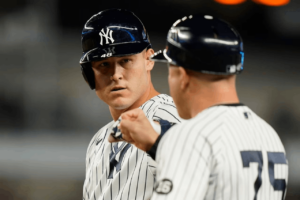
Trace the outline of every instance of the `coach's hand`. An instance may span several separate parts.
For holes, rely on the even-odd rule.
[[[121,119],[122,119],[118,128],[121,130],[123,140],[134,145],[138,148],[142,150],[146,151],[150,150],[153,145],[158,137],[159,136],[152,126],[142,110],[138,108],[126,112],[121,115]],[[114,142],[118,141],[110,135],[109,140],[109,142]]]

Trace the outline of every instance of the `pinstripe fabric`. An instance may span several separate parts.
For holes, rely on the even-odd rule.
[[[112,121],[98,131],[92,139],[88,147],[86,157],[86,176],[83,188],[83,199],[88,200],[137,200],[150,199],[153,191],[156,173],[156,162],[144,152],[140,150],[128,143],[122,142],[111,144],[108,141],[108,137],[111,129],[114,122]],[[171,97],[165,94],[161,94],[145,102],[141,107],[149,119],[163,119],[175,123],[179,123],[180,121],[176,108]]]
[[[162,139],[159,144],[156,156],[156,160],[158,164],[157,171],[157,188],[151,200],[190,200],[199,199],[212,200],[281,200],[284,198],[286,189],[283,183],[287,183],[288,171],[288,166],[286,161],[284,148],[277,134],[270,125],[260,118],[251,110],[246,106],[241,104],[236,106],[223,105],[215,106],[207,109],[200,113],[195,117],[171,128]],[[172,188],[167,185],[163,186],[165,179],[172,181]]]

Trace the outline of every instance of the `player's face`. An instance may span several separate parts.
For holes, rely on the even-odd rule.
[[[182,85],[182,81],[183,77],[182,72],[178,66],[170,65],[169,66],[169,70],[168,81],[170,89],[170,94],[172,97],[177,108],[178,113],[180,117],[184,119],[188,119],[188,113],[186,113],[185,104],[186,106],[185,96],[184,91]]]
[[[149,57],[153,52],[152,48],[147,51],[145,50],[138,54],[128,56],[118,57],[111,57],[100,61],[92,62],[92,68],[94,72],[95,76],[95,88],[97,96],[111,107],[115,109],[124,109],[128,108],[132,105],[144,95],[147,89],[150,85],[150,72],[154,66],[154,62],[149,60]]]

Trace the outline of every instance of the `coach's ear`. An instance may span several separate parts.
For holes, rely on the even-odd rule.
[[[154,54],[154,50],[151,48],[147,49],[149,50],[146,50],[145,56],[146,58],[145,62],[146,60],[146,69],[147,71],[151,71],[153,69],[154,65],[155,62],[151,60],[150,61],[150,56]]]
[[[190,77],[187,73],[187,72],[183,67],[179,67],[178,69],[180,76],[179,74],[180,78],[180,86],[181,90],[185,91],[185,89],[186,91],[189,85]]]

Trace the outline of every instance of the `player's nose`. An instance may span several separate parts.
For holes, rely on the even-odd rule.
[[[113,68],[113,70],[111,76],[111,80],[114,81],[122,80],[123,78],[123,69],[124,71],[123,67],[117,64],[115,64]]]

